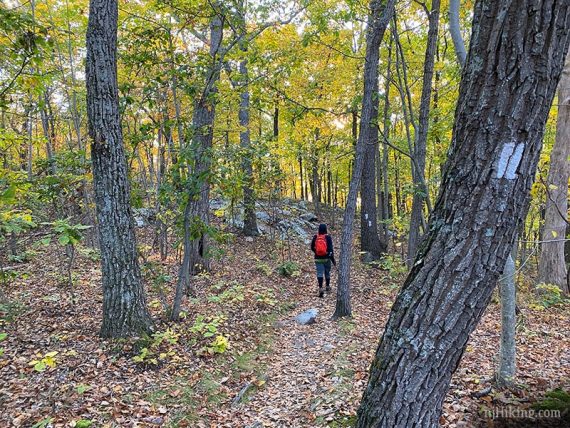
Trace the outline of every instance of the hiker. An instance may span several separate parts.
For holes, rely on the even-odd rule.
[[[318,230],[318,234],[313,236],[311,244],[311,249],[315,255],[314,257],[315,261],[319,291],[319,296],[320,298],[324,297],[323,286],[323,277],[326,281],[326,291],[331,292],[330,283],[330,279],[331,263],[336,266],[336,261],[334,257],[334,252],[332,239],[330,235],[328,235],[326,224],[320,224]]]

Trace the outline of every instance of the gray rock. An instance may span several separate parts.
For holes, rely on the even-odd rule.
[[[374,258],[370,252],[365,252],[361,253],[361,261],[366,264],[371,263],[374,261]]]
[[[300,324],[302,325],[306,325],[313,324],[316,322],[316,318],[318,314],[318,309],[314,308],[311,308],[299,314],[295,317],[295,321]]]
[[[330,352],[334,349],[334,345],[327,343],[322,348],[323,351],[326,352]]]
[[[135,224],[135,226],[140,228],[148,226],[156,221],[156,211],[150,208],[133,208],[133,217]]]
[[[317,222],[318,220],[317,216],[314,214],[310,212],[308,212],[301,215],[300,218],[306,221],[307,222]]]
[[[215,210],[225,209],[230,204],[226,201],[221,199],[211,199],[209,202],[210,209]]]
[[[270,215],[266,212],[264,211],[257,211],[256,214],[257,219],[266,223],[270,223],[271,219]]]

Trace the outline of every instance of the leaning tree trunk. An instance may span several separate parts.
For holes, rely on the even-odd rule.
[[[370,377],[358,413],[357,427],[436,427],[453,372],[458,366],[470,335],[483,315],[511,250],[518,227],[528,210],[529,195],[540,154],[544,129],[570,39],[570,3],[566,0],[525,0],[511,1],[478,0],[475,7],[471,46],[463,74],[452,141],[444,171],[440,193],[429,223],[429,231],[420,246],[415,263],[395,302],[371,367]]]
[[[422,225],[424,205],[429,196],[429,192],[425,183],[425,174],[427,142],[429,123],[429,118],[436,51],[439,27],[440,0],[433,0],[431,12],[428,12],[429,18],[428,43],[425,55],[422,92],[419,112],[418,129],[413,149],[413,163],[412,167],[414,178],[414,188],[408,245],[408,258],[410,265],[413,261],[421,238],[420,229]]]
[[[356,152],[343,219],[343,226],[340,250],[336,308],[332,318],[336,319],[340,317],[351,316],[350,293],[349,287],[352,251],[352,244],[353,234],[352,230],[355,214],[358,189],[363,170],[366,145],[370,140],[370,134],[361,131],[356,144]],[[370,12],[366,36],[367,42],[366,50],[364,92],[361,120],[361,127],[366,125],[369,130],[377,120],[378,105],[376,100],[376,109],[372,100],[378,96],[378,82],[377,78],[378,64],[378,49],[386,29],[393,15],[395,0],[370,0]],[[374,213],[374,221],[376,221],[376,214]]]
[[[570,175],[570,55],[568,55],[562,77],[559,84],[557,126],[556,137],[550,158],[550,164],[547,182],[547,195],[543,236],[539,265],[539,282],[557,285],[564,292],[568,294],[570,291],[567,280],[567,270],[564,251],[564,239],[566,235],[568,202],[568,182]]]
[[[103,320],[101,331],[102,337],[122,337],[136,335],[152,330],[152,321],[146,306],[146,301],[137,256],[136,241],[130,203],[130,193],[119,111],[117,76],[117,30],[118,8],[116,0],[91,0],[86,42],[87,47],[86,66],[87,109],[96,204],[102,265],[103,299]]]
[[[367,34],[367,40],[364,76],[364,89],[362,111],[359,134],[357,144],[364,145],[364,155],[361,182],[361,251],[368,255],[367,261],[377,260],[387,251],[387,245],[384,234],[380,235],[378,231],[376,189],[376,153],[378,149],[378,138],[379,84],[378,80],[379,50],[386,27],[381,25],[379,20],[382,12],[383,1],[373,0],[370,4],[371,15],[369,21],[370,30]]]

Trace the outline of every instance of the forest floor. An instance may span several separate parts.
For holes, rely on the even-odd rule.
[[[100,271],[96,253],[82,249],[74,268],[76,279],[73,289],[64,283],[64,251],[55,244],[35,248],[28,261],[15,266],[16,276],[5,290],[0,309],[0,426],[32,427],[179,427],[350,427],[367,380],[367,371],[396,293],[405,275],[395,256],[386,260],[382,269],[362,265],[355,256],[352,287],[353,319],[330,321],[334,308],[336,271],[333,275],[333,292],[322,299],[317,298],[312,259],[306,244],[291,243],[291,249],[265,237],[248,240],[239,236],[224,246],[223,256],[213,263],[212,273],[195,278],[198,295],[184,305],[186,318],[175,324],[166,320],[162,302],[172,297],[176,274],[176,259],[172,256],[164,262],[148,257],[144,271],[148,292],[148,303],[157,321],[157,334],[148,339],[107,341],[97,337],[101,316]],[[453,379],[440,422],[447,427],[492,426],[480,416],[484,410],[510,406],[524,409],[554,388],[570,389],[570,304],[544,308],[528,293],[521,293],[517,345],[517,388],[513,391],[490,389],[500,338],[500,311],[495,298],[474,334]],[[293,321],[296,315],[309,307],[320,310],[315,324],[302,326]],[[290,257],[300,268],[293,276],[282,276],[274,270]],[[151,242],[143,232],[141,242]]]

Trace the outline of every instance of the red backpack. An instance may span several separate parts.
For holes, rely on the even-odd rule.
[[[323,257],[328,255],[327,243],[326,239],[327,235],[325,234],[318,234],[315,243],[315,252],[316,256]]]

